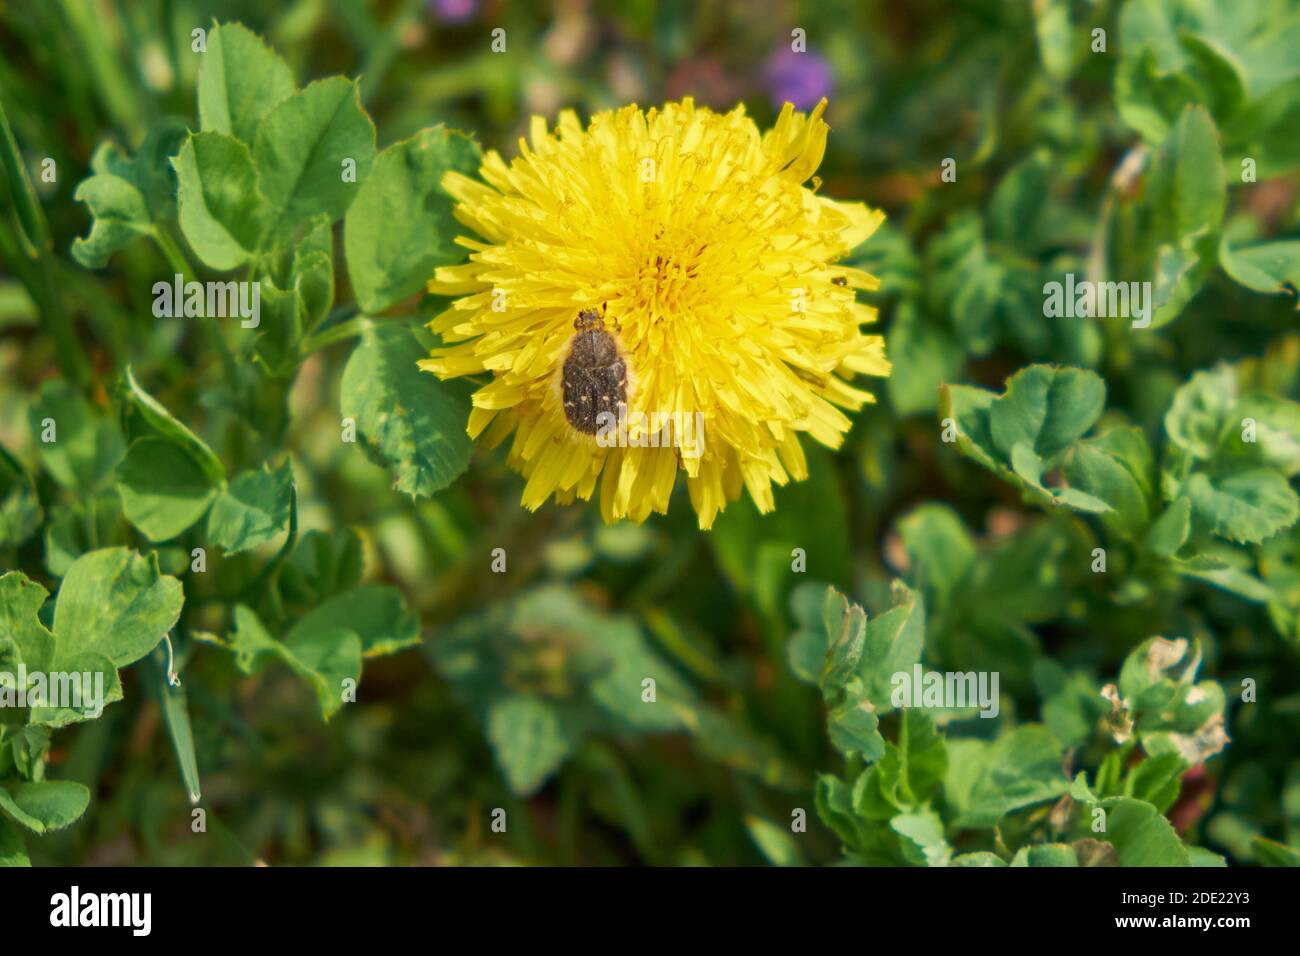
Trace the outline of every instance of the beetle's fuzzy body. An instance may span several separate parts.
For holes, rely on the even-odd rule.
[[[628,371],[626,361],[613,335],[605,329],[603,318],[593,309],[582,310],[574,324],[576,331],[570,342],[561,377],[563,406],[566,418],[574,429],[585,435],[595,435],[599,429],[601,413],[607,412],[617,418],[620,405],[626,405],[628,390]]]

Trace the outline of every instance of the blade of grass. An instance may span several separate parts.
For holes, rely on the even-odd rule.
[[[88,71],[94,79],[93,87],[110,117],[127,135],[133,147],[143,137],[144,125],[139,104],[144,102],[144,94],[132,82],[119,56],[120,48],[117,42],[117,24],[107,21],[92,8],[89,0],[62,0],[61,7],[65,21],[76,42]]]
[[[191,803],[197,805],[201,798],[201,791],[198,767],[185,689],[179,682],[172,684],[169,675],[169,644],[160,644],[149,656],[149,675],[151,687],[157,697],[164,721],[176,758],[181,778]]]

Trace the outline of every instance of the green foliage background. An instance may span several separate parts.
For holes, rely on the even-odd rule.
[[[1300,5],[1292,0],[907,3],[480,3],[459,23],[436,2],[58,0],[0,4],[0,586],[0,672],[72,669],[102,675],[110,703],[98,719],[45,705],[0,709],[0,863],[77,864],[582,864],[1199,865],[1300,863],[1300,498],[1300,338],[1295,331],[1300,265]],[[833,78],[822,191],[884,208],[889,221],[852,259],[875,274],[893,374],[837,454],[809,447],[810,481],[781,490],[769,517],[742,500],[702,534],[682,493],[665,519],[603,527],[594,507],[520,509],[521,478],[464,438],[469,391],[414,370],[429,345],[424,277],[461,255],[441,174],[475,169],[481,143],[511,155],[529,116],[691,96],[721,109],[742,100],[763,126],[777,111],[763,67],[798,27]],[[154,317],[154,284],[174,276],[260,280],[263,323]],[[998,672],[999,715],[893,705],[889,676],[920,663],[929,670]],[[1044,287],[1065,277],[1152,283],[1152,321],[1044,317]],[[338,156],[355,159],[356,184],[339,181]],[[359,680],[356,703],[342,703],[338,687]]]

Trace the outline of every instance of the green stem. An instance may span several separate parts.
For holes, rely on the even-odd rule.
[[[14,242],[10,240],[4,225],[0,222],[0,252],[13,262],[14,271],[19,274],[39,308],[42,321],[54,342],[59,364],[65,376],[75,384],[84,385],[90,380],[90,369],[75,334],[71,318],[64,307],[56,274],[58,264],[53,255],[53,243],[48,223],[29,177],[3,105],[0,100],[0,167],[4,171],[0,179],[0,197],[0,209],[12,204],[14,211]]]
[[[2,98],[0,98],[0,164],[3,168],[9,184],[9,191],[16,210],[21,229],[22,236],[30,247],[29,254],[33,259],[52,246],[50,230],[31,182],[10,125]]]
[[[251,603],[260,589],[266,584],[274,584],[274,578],[283,562],[295,545],[298,529],[298,509],[296,487],[291,485],[290,523],[286,540],[275,556],[264,566],[262,570],[240,593],[233,601],[243,603]]]
[[[57,264],[52,254],[47,250],[40,255],[39,263],[41,279],[44,286],[44,299],[40,300],[42,316],[55,343],[59,364],[65,376],[73,383],[84,386],[90,379],[90,369],[81,346],[76,337],[71,317],[65,309],[55,274]]]
[[[320,332],[308,336],[301,342],[301,351],[304,356],[333,344],[361,335],[371,324],[371,320],[364,315],[350,320],[338,323]]]
[[[106,22],[101,15],[103,11],[92,7],[89,0],[62,0],[61,5],[66,22],[84,59],[85,66],[94,80],[93,87],[114,122],[124,130],[133,143],[143,136],[144,125],[138,105],[146,100],[130,80],[130,75],[119,58],[121,50],[115,41],[118,24]]]
[[[59,264],[48,251],[31,258],[21,236],[22,228],[16,221],[10,226],[0,218],[0,261],[9,262],[38,308],[40,321],[53,340],[58,363],[65,377],[74,384],[85,385],[90,379],[90,369],[74,331],[70,316],[64,308],[59,290],[60,286],[52,274]]]
[[[363,96],[369,96],[377,89],[400,49],[400,39],[403,31],[422,15],[423,0],[406,0],[388,26],[371,44],[360,70],[360,83]]]
[[[205,335],[221,360],[226,381],[231,382],[236,381],[238,363],[217,321],[215,316],[204,314],[200,319]],[[189,260],[184,251],[172,238],[163,226],[155,226],[151,231],[151,235],[170,264],[187,281],[197,278],[197,267]]]

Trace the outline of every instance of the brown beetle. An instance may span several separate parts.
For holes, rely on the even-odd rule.
[[[625,405],[627,400],[627,363],[614,337],[606,330],[603,316],[607,308],[606,303],[598,314],[595,309],[582,309],[574,323],[576,331],[570,342],[562,370],[562,395],[565,415],[572,427],[583,434],[595,435],[601,422],[597,418],[606,411],[617,419],[620,405]]]

